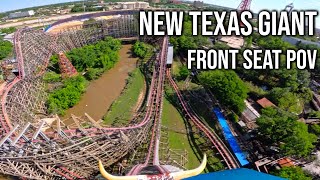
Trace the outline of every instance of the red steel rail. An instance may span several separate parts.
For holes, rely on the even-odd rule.
[[[200,130],[205,133],[205,134],[213,145],[215,146],[219,153],[220,154],[227,165],[229,169],[238,168],[239,166],[238,162],[235,159],[231,153],[226,147],[222,141],[221,141],[217,135],[207,128],[205,124],[202,123],[189,106],[182,95],[177,85],[171,76],[171,72],[169,68],[167,71],[167,76],[171,85],[174,89],[177,95],[181,105],[185,113]]]

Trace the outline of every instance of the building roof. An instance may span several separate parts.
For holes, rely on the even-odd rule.
[[[251,122],[255,122],[258,117],[259,116],[257,116],[248,108],[246,108],[242,113],[242,114],[246,119],[247,121]]]
[[[230,36],[224,36],[220,38],[220,41],[227,43],[228,46],[232,48],[238,49],[242,49],[241,48],[244,44],[244,39],[242,37]]]
[[[172,64],[173,60],[173,46],[171,45],[168,46],[167,60],[166,64],[169,65],[167,64]]]
[[[284,178],[282,178],[268,174],[249,169],[241,168],[237,169],[227,170],[222,171],[204,174],[200,174],[200,175],[188,178],[185,180],[246,180],[250,179],[269,180],[284,180]]]
[[[299,43],[306,44],[315,45],[319,47],[320,47],[320,43],[318,42],[314,42],[298,38],[289,36],[283,36],[282,39],[283,40],[291,44],[296,45]]]
[[[275,106],[271,101],[264,97],[264,98],[258,100],[257,103],[264,108],[271,107],[275,107]]]
[[[287,158],[282,158],[284,159],[278,160],[278,164],[282,167],[289,167],[294,166],[294,164],[291,159]]]

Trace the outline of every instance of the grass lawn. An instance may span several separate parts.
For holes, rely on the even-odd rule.
[[[202,153],[206,153],[208,156],[208,161],[207,165],[206,172],[211,171],[216,171],[224,169],[224,165],[220,162],[220,158],[215,155],[217,153],[215,149],[211,149],[209,146],[204,149],[201,148],[201,144],[207,143],[208,139],[200,137],[198,133],[189,133],[189,135],[185,134],[177,133],[169,130],[169,145],[171,149],[186,149],[188,153],[188,160],[187,169],[193,168],[198,166],[203,156]],[[190,121],[184,121],[179,112],[174,105],[173,105],[166,99],[164,102],[162,120],[162,124],[167,127],[176,131],[182,131],[186,132],[186,127],[185,123],[187,123]],[[173,94],[175,94],[173,89],[167,86],[166,93],[169,97],[173,98],[173,102],[177,101],[176,97],[172,97]],[[196,132],[199,128],[193,127],[193,131]],[[197,114],[201,117],[202,119],[201,114]],[[202,105],[199,107],[203,107]],[[211,118],[211,122],[213,122]]]
[[[172,74],[175,78],[176,77],[179,75],[179,69],[182,65],[179,59],[178,58],[174,58],[174,60],[171,68],[172,72]]]
[[[176,132],[170,131],[168,132],[169,140],[169,145],[171,149],[179,149],[183,150],[185,149],[188,153],[188,158],[187,156],[188,162],[186,168],[190,169],[193,168],[198,167],[201,162],[201,160],[199,161],[189,142],[187,135],[187,134],[178,133]],[[186,132],[186,129],[183,117],[180,114],[176,108],[165,98],[164,99],[163,105],[162,124],[170,129],[174,129],[176,131],[182,132]]]
[[[138,100],[141,93],[144,89],[144,77],[142,73],[139,68],[136,68],[130,75],[127,81],[129,81],[128,82],[125,88],[118,99],[114,101],[109,110],[104,117],[104,123],[110,125],[117,122],[117,121],[122,123],[123,122],[125,123],[129,121],[133,116],[137,103]]]

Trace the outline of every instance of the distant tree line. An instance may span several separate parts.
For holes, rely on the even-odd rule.
[[[103,7],[96,7],[94,4],[90,3],[85,3],[83,7],[83,4],[78,4],[74,5],[74,6],[71,10],[71,12],[84,12],[85,9],[86,12],[97,11],[102,11],[103,9]]]
[[[0,33],[10,34],[15,32],[16,30],[16,28],[14,27],[10,27],[8,28],[4,28],[0,29]]]

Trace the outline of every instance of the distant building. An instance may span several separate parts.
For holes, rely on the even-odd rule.
[[[199,8],[199,9],[203,8],[204,3],[202,2],[204,1],[201,1],[195,0],[193,4],[193,5],[195,8]]]
[[[224,36],[219,39],[222,42],[226,43],[229,47],[237,49],[241,49],[243,47],[244,43],[244,39],[242,37],[234,36]]]
[[[282,40],[287,42],[293,45],[297,45],[301,43],[301,44],[310,45],[315,45],[319,47],[320,49],[320,43],[318,42],[314,42],[306,40],[301,39],[294,37],[288,36],[284,36],[283,35]]]
[[[10,19],[19,18],[25,17],[29,17],[35,15],[35,14],[34,10],[29,10],[31,11],[26,11],[20,12],[10,13],[9,16]]]
[[[160,3],[160,0],[149,0],[149,3]]]
[[[271,101],[266,98],[261,98],[263,99],[260,99],[256,102],[263,108],[272,107],[276,107]]]
[[[5,35],[3,38],[3,40],[10,41],[12,44],[13,42],[14,33],[10,33],[12,34]]]
[[[145,2],[120,2],[119,5],[120,3],[120,8],[123,9],[144,9],[149,7],[149,3]]]
[[[293,161],[291,159],[284,157],[286,158],[281,159],[277,161],[279,165],[281,168],[286,167],[288,167],[295,166]]]
[[[244,111],[242,113],[241,118],[245,124],[248,129],[254,129],[258,127],[256,123],[256,119],[260,117],[260,113],[252,106],[254,106],[254,102],[250,102],[246,100],[244,101],[246,106],[246,107]],[[243,127],[240,123],[239,125],[242,127]]]
[[[166,65],[169,69],[170,68],[173,62],[173,46],[171,45],[169,45],[168,48],[167,58]]]

